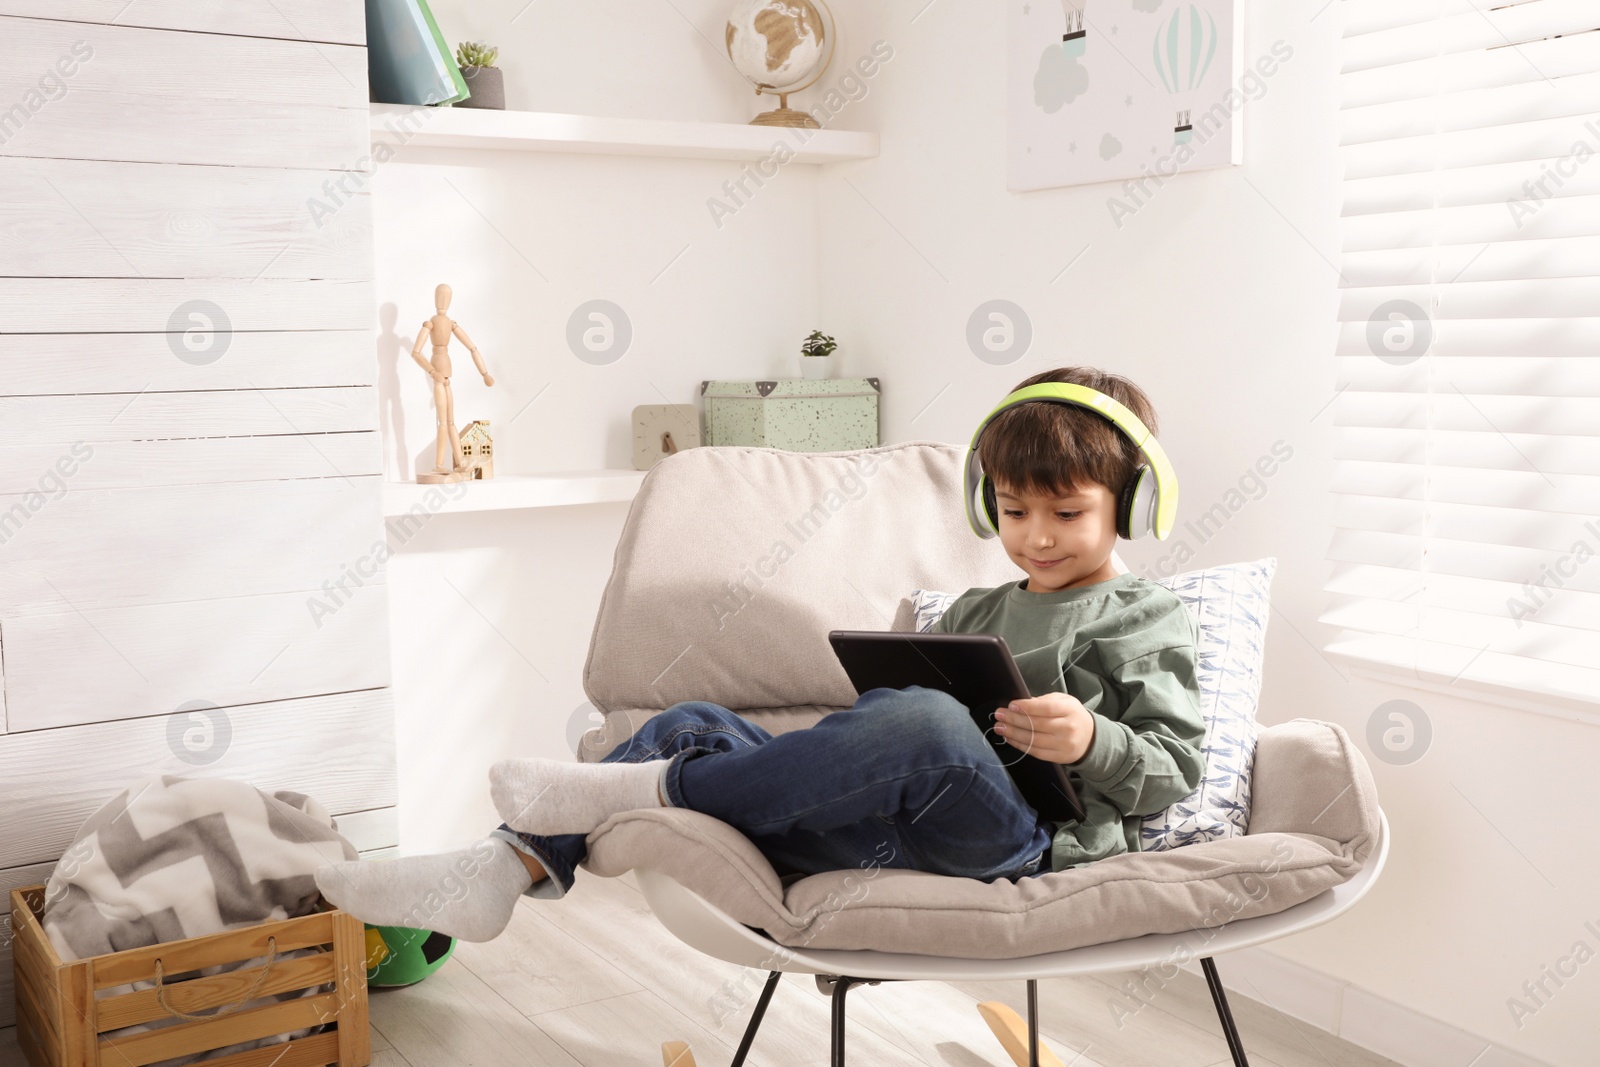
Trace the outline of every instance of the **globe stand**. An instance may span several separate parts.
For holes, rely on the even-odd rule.
[[[763,113],[750,120],[749,124],[767,126],[797,128],[820,129],[821,125],[808,113],[788,107],[787,102],[788,93],[779,93],[780,107]]]

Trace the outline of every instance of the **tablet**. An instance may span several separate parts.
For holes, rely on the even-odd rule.
[[[903,689],[913,685],[948,692],[965,706],[1029,804],[1045,819],[1055,822],[1081,821],[1086,815],[1066,766],[1028,755],[993,730],[993,711],[1013,700],[1031,696],[1004,639],[997,634],[835,630],[829,633],[829,642],[859,695],[875,688]]]

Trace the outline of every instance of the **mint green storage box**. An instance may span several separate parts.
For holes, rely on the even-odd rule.
[[[705,403],[703,442],[708,445],[769,447],[804,452],[839,451],[875,447],[879,444],[878,418],[879,378],[834,379],[795,379],[757,381],[703,380],[701,391]]]

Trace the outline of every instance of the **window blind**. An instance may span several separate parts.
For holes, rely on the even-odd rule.
[[[1343,0],[1340,143],[1344,163],[1340,300],[1333,415],[1336,468],[1325,621],[1337,630],[1326,651],[1353,663],[1412,673],[1424,688],[1514,690],[1560,707],[1600,703],[1600,3],[1587,0]]]

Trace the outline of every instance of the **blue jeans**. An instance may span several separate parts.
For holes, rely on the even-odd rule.
[[[1026,802],[965,705],[942,691],[913,686],[903,689],[877,688],[860,695],[853,708],[827,714],[813,726],[775,735],[719,705],[703,701],[680,702],[655,715],[600,762],[668,760],[661,783],[669,804],[714,816],[745,833],[782,876],[878,865],[991,881],[1051,873],[1046,854],[1055,827]],[[587,854],[586,834],[534,835],[501,826],[494,834],[537,859],[550,875],[530,888],[527,895],[559,899],[573,886],[576,866]]]

